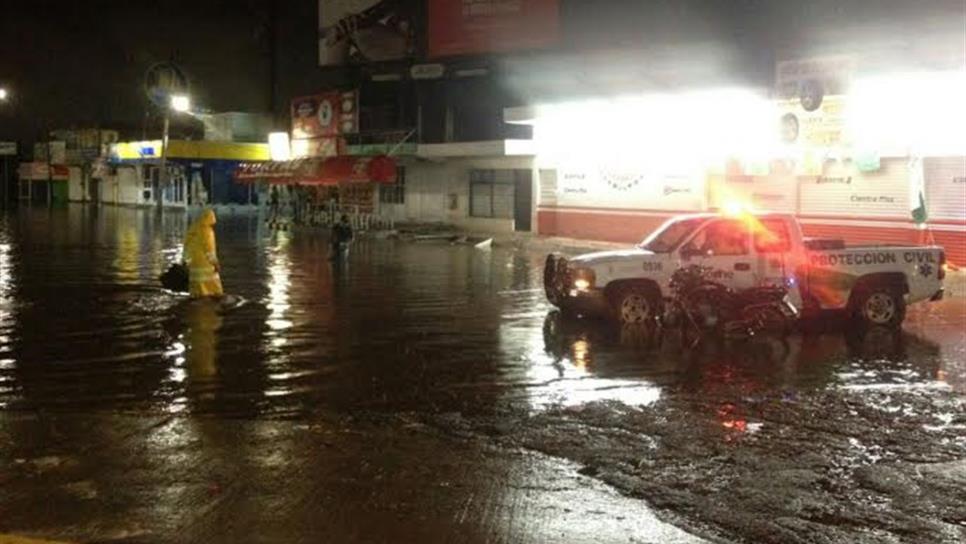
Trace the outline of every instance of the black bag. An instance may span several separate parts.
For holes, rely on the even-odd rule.
[[[177,292],[189,292],[189,275],[187,267],[183,264],[175,263],[165,272],[159,278],[163,287],[169,290]]]

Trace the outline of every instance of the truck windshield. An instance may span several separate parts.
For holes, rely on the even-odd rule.
[[[641,245],[642,248],[657,253],[666,253],[672,251],[682,242],[687,238],[687,236],[707,220],[707,218],[699,217],[698,218],[684,219],[671,222],[666,224],[660,229],[651,234]]]

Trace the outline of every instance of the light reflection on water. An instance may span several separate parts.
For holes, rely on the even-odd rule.
[[[488,412],[509,405],[531,410],[609,400],[645,409],[678,392],[723,399],[760,395],[795,395],[795,391],[833,388],[932,387],[939,383],[963,391],[965,341],[958,326],[966,309],[960,300],[911,312],[906,334],[876,332],[857,339],[832,332],[790,337],[788,341],[683,349],[647,330],[615,327],[586,320],[565,319],[552,312],[540,289],[543,254],[497,247],[484,253],[469,246],[359,240],[345,266],[332,268],[322,234],[300,231],[271,233],[245,217],[220,216],[216,232],[226,291],[252,302],[242,306],[197,304],[161,291],[155,275],[179,256],[184,220],[147,221],[147,211],[112,209],[80,214],[73,208],[32,216],[28,210],[0,228],[0,379],[0,402],[17,407],[97,408],[147,408],[162,411],[222,412],[241,415],[289,415],[327,408]],[[20,250],[29,240],[30,252]]]

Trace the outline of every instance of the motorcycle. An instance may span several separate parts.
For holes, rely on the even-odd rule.
[[[684,325],[700,334],[716,333],[727,338],[745,338],[759,334],[783,335],[788,333],[798,316],[798,311],[788,298],[786,288],[777,286],[763,286],[737,291],[710,279],[711,268],[693,265],[676,271],[670,281],[671,299],[667,305],[663,323],[671,327]]]

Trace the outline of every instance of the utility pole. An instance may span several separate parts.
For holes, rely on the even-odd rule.
[[[164,108],[163,129],[160,163],[160,169],[158,173],[158,187],[156,196],[158,211],[161,212],[163,208],[163,201],[164,191],[167,181],[167,153],[169,137],[170,119],[170,108]]]
[[[160,164],[156,196],[158,212],[162,212],[163,207],[164,191],[167,185],[167,158],[169,141],[170,115],[172,110],[182,113],[190,112],[190,99],[186,93],[188,89],[188,81],[183,72],[172,62],[161,62],[150,67],[145,75],[145,90],[150,100],[163,111],[163,129]]]

